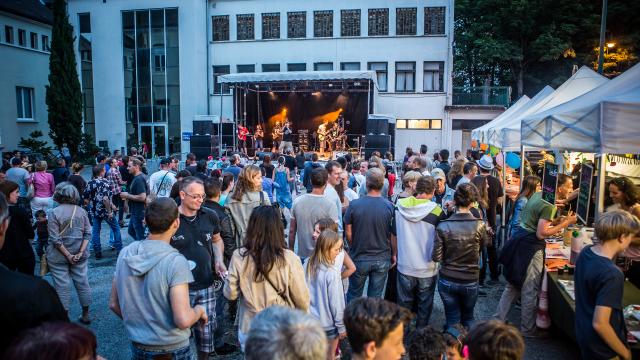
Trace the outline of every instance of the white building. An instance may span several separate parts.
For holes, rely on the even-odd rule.
[[[36,130],[40,131],[45,135],[44,139],[48,139],[48,119],[45,95],[45,87],[48,83],[49,65],[49,44],[51,36],[52,15],[50,10],[43,5],[37,0],[2,0],[0,6],[0,151],[10,151],[16,149],[21,137],[28,138],[30,133]]]

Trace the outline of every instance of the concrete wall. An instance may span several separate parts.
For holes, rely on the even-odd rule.
[[[16,149],[21,137],[28,137],[33,130],[41,130],[45,136],[41,139],[48,140],[48,118],[45,87],[48,83],[49,63],[49,53],[42,50],[42,35],[47,35],[51,40],[51,26],[18,17],[0,11],[0,147],[4,147],[3,151],[8,151]],[[16,86],[33,88],[33,120],[17,120],[18,113],[17,109]],[[5,25],[13,27],[14,41],[12,45],[5,42]],[[26,33],[26,47],[18,46],[18,29],[24,29]],[[38,43],[37,49],[31,49],[30,36],[31,31],[38,34]]]
[[[96,142],[107,139],[112,150],[126,145],[122,29],[122,21],[121,12],[128,10],[170,8],[178,8],[179,30],[180,115],[182,126],[181,131],[191,131],[193,118],[198,115],[207,113],[206,79],[207,64],[206,45],[206,5],[204,1],[192,0],[110,0],[106,2],[94,1],[69,0],[69,13],[70,21],[75,28],[76,38],[79,38],[78,13],[91,13],[93,61],[93,76],[96,131]],[[188,142],[182,142],[182,152],[189,150]],[[78,64],[80,54],[76,53]]]

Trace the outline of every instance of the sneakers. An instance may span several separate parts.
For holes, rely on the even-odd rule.
[[[219,355],[228,355],[234,353],[238,351],[238,347],[234,345],[226,343],[225,342],[222,346],[214,348],[216,354]]]

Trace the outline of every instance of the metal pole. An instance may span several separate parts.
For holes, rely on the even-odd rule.
[[[604,154],[600,154],[600,158],[596,160],[598,160],[598,175],[596,193],[597,200],[596,205],[595,218],[597,218],[593,220],[597,220],[604,211],[604,201],[606,178],[606,173],[607,153],[602,153]]]
[[[525,146],[523,145],[521,145],[521,156],[520,175],[520,183],[519,190],[521,191],[523,186],[523,182],[525,177],[524,166],[525,168]]]
[[[223,105],[222,87],[221,85],[220,102],[220,107],[219,126],[219,130],[220,142],[218,147],[219,149],[219,155],[221,158],[222,154],[222,131]]]
[[[598,73],[601,74],[603,73],[604,52],[606,27],[607,13],[607,6],[608,0],[603,0],[602,7],[601,23],[600,32],[599,46],[598,69]]]
[[[370,103],[371,93],[370,95],[371,87],[371,80],[368,80],[368,84],[367,99],[367,115],[371,114],[370,113]],[[368,116],[367,117],[368,119]]]
[[[503,203],[502,205],[501,224],[503,232],[503,237],[505,233],[505,231],[504,233],[506,222],[506,204],[507,200],[506,191],[506,184],[507,186],[506,179],[506,152],[502,151],[503,157],[503,162],[502,171],[503,183],[502,181],[503,187]]]

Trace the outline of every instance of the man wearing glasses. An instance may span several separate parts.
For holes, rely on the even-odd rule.
[[[223,262],[224,245],[220,233],[220,222],[215,212],[202,206],[206,196],[203,183],[200,179],[192,176],[183,179],[180,185],[180,195],[181,203],[178,209],[180,216],[180,224],[170,243],[176,249],[187,259],[195,281],[189,284],[189,294],[192,307],[199,305],[204,307],[209,318],[208,323],[198,322],[193,328],[199,359],[208,359],[209,354],[214,352],[215,308],[216,302],[214,284],[214,271],[222,278],[226,278],[226,268]]]

